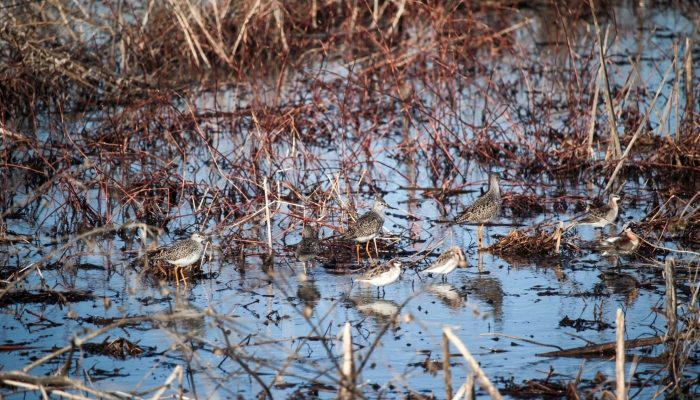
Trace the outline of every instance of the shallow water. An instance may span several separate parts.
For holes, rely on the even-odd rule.
[[[413,392],[444,397],[443,373],[430,374],[429,362],[442,361],[442,328],[451,327],[499,389],[548,376],[552,367],[559,382],[574,381],[584,360],[536,356],[559,348],[614,341],[616,309],[624,309],[628,340],[664,334],[665,318],[652,309],[661,307],[665,290],[657,259],[622,259],[619,276],[604,275],[614,264],[587,249],[544,259],[518,259],[476,251],[475,227],[445,225],[485,190],[488,167],[506,174],[502,187],[506,197],[525,192],[541,199],[545,210],[516,216],[506,205],[501,217],[485,229],[487,243],[493,243],[512,229],[540,223],[566,221],[580,213],[575,202],[599,196],[608,179],[588,169],[574,177],[542,172],[527,177],[500,160],[491,164],[464,156],[463,148],[479,146],[471,140],[484,132],[504,146],[523,133],[508,129],[528,118],[513,106],[538,102],[559,85],[547,75],[522,77],[504,55],[505,69],[495,79],[514,90],[514,99],[494,107],[505,112],[494,118],[492,108],[471,107],[483,81],[471,80],[447,108],[439,90],[424,82],[412,82],[412,90],[434,107],[413,117],[421,124],[409,124],[398,105],[378,95],[376,107],[368,106],[359,98],[336,93],[324,84],[344,82],[350,72],[336,64],[319,63],[320,74],[309,84],[309,95],[328,99],[326,107],[311,106],[301,116],[323,114],[312,128],[326,130],[324,135],[313,136],[307,124],[298,135],[287,125],[282,128],[256,127],[249,115],[230,121],[224,115],[204,120],[199,127],[206,141],[194,130],[178,132],[184,156],[168,140],[146,146],[156,157],[144,159],[126,152],[120,165],[107,163],[101,167],[122,185],[133,184],[133,176],[164,170],[192,184],[186,190],[176,187],[178,203],[162,212],[172,218],[158,244],[170,244],[198,228],[214,234],[204,267],[205,277],[185,287],[147,277],[133,261],[145,248],[139,237],[145,231],[132,229],[77,242],[51,258],[55,265],[44,264],[25,281],[36,288],[44,280],[49,289],[89,291],[96,299],[63,305],[24,303],[4,304],[0,343],[38,347],[3,355],[3,371],[22,368],[56,347],[67,346],[73,337],[101,327],[88,321],[88,317],[114,318],[148,316],[156,319],[116,328],[90,340],[94,343],[124,337],[146,350],[143,355],[122,360],[82,353],[70,373],[99,389],[142,392],[162,384],[177,366],[187,366],[183,386],[196,398],[252,398],[263,389],[248,370],[253,370],[277,397],[336,397],[338,362],[342,357],[341,328],[350,321],[357,361],[369,358],[357,381],[368,398],[401,398]],[[383,247],[383,262],[397,255],[412,263],[418,252],[434,248],[434,254],[410,267],[378,297],[376,288],[354,283],[355,246],[331,246],[306,276],[288,246],[300,241],[301,216],[321,223],[323,238],[345,230],[350,216],[369,210],[375,189],[397,210],[388,211],[384,237],[400,237],[398,244]],[[72,189],[58,186],[25,216],[6,220],[8,230],[33,236],[32,244],[16,243],[3,249],[6,266],[23,266],[40,259],[82,231],[67,225],[83,223],[62,203]],[[133,218],[146,203],[132,204],[119,191],[78,185],[79,194],[105,219],[105,225],[117,227]],[[690,29],[684,16],[670,10],[657,10],[643,18],[623,7],[620,14],[645,23],[632,24],[616,43],[622,56],[649,32],[646,24],[674,26],[682,33]],[[627,180],[620,221],[643,218],[655,205],[659,177]],[[263,88],[260,93],[243,89],[203,93],[190,100],[196,109],[222,112],[259,105],[257,98],[271,95]],[[649,62],[640,64],[648,88],[654,92],[668,64],[666,48],[674,37],[657,35],[643,54]],[[445,281],[417,273],[449,245],[467,250],[469,266],[455,270]],[[262,269],[267,233],[261,177],[267,178],[273,216],[271,228],[275,258],[271,275]],[[616,364],[608,358],[589,358],[583,366],[582,379],[590,381],[598,371],[613,382]],[[456,390],[465,380],[469,368],[452,346],[452,378]],[[239,209],[202,214],[197,210],[219,207],[212,194],[228,193]],[[521,35],[523,53],[541,51],[544,58],[552,47],[537,48],[530,37],[547,38],[526,30]],[[596,243],[601,235],[589,227],[577,227],[575,244]],[[441,199],[444,207],[419,188],[462,189]],[[65,355],[32,371],[38,374],[53,374],[66,360]],[[659,366],[639,363],[634,382],[648,378]],[[552,114],[546,122],[556,129],[565,129],[571,122]],[[302,74],[290,73],[287,93],[297,93]],[[637,398],[653,398],[659,385],[654,380]],[[553,212],[554,199],[566,202],[566,211]],[[221,354],[227,346],[235,347],[238,359]],[[661,347],[634,353],[658,357]],[[579,321],[578,328],[559,325],[566,318]],[[76,125],[98,130],[99,123],[78,121]],[[298,191],[307,196],[316,188],[322,194],[299,200]],[[246,175],[243,166],[255,165],[257,175]],[[441,141],[450,142],[441,148],[422,145]],[[268,149],[261,138],[278,137]],[[493,333],[528,339],[539,344],[498,336]],[[611,79],[628,76],[622,66]],[[238,262],[242,244],[248,256]],[[616,228],[608,228],[605,237],[618,233]],[[197,348],[194,352],[180,350],[182,345]],[[688,366],[686,373],[697,374],[697,367]],[[369,355],[369,349],[377,339],[381,342]],[[534,25],[541,28],[547,24],[539,18]],[[489,125],[471,126],[463,120]],[[258,211],[257,217],[238,223]],[[43,140],[54,139],[49,130]],[[154,185],[143,190],[162,190]]]

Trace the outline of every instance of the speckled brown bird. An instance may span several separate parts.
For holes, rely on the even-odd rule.
[[[387,262],[371,269],[360,277],[356,278],[356,281],[361,282],[365,282],[375,286],[382,287],[390,284],[394,282],[399,278],[403,264],[397,257]]]
[[[608,203],[598,208],[590,210],[586,216],[578,220],[578,224],[583,225],[590,225],[590,226],[602,228],[608,225],[614,225],[614,222],[618,215],[618,201],[620,200],[620,196],[616,194],[611,194]]]
[[[454,246],[447,249],[427,268],[420,272],[439,274],[445,276],[453,271],[461,264],[465,266],[467,265],[466,256],[461,248]]]
[[[458,224],[467,223],[478,223],[482,224],[477,230],[477,244],[478,248],[482,248],[483,234],[483,224],[495,219],[500,213],[502,202],[500,191],[499,183],[502,179],[501,175],[497,173],[489,173],[489,189],[483,196],[478,199],[454,221]]]
[[[310,225],[305,225],[302,230],[302,240],[296,246],[295,255],[298,261],[303,263],[304,271],[306,274],[306,263],[313,260],[317,255],[321,253],[321,248],[316,234]]]
[[[354,241],[358,243],[357,250],[358,266],[360,262],[359,255],[359,243],[367,243],[366,247],[366,251],[373,265],[374,263],[368,248],[369,242],[379,236],[382,229],[385,218],[383,211],[385,208],[394,209],[390,206],[379,196],[377,196],[371,210],[359,217],[355,222],[341,237],[341,239]]]
[[[175,273],[176,281],[179,285],[179,280],[177,273],[179,268],[184,282],[186,283],[184,275],[180,267],[188,266],[193,264],[200,260],[204,252],[205,247],[203,243],[208,240],[207,236],[200,232],[194,232],[189,239],[181,241],[152,255],[151,258],[155,260],[162,260],[167,262],[175,267]]]

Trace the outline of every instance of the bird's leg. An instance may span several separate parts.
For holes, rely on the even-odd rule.
[[[180,271],[182,278],[184,286],[187,287],[188,285],[187,279],[186,278],[184,274],[184,268],[180,268]]]
[[[378,259],[380,258],[378,252],[378,246],[377,248],[376,238],[373,238],[373,240],[375,248],[375,253]]]
[[[357,257],[358,266],[360,266],[360,254],[359,252],[360,246],[359,242],[356,246],[357,256]]]
[[[306,262],[301,263],[303,264],[304,274],[306,274]]]
[[[179,278],[177,273],[179,268],[180,267],[176,266],[174,268],[175,281],[177,286],[179,287]]]
[[[366,252],[368,255],[371,261],[372,265],[376,265],[372,257],[371,258],[371,253],[369,251],[369,240],[366,244]]]
[[[482,225],[477,228],[477,245],[478,249],[482,249],[483,248],[482,244],[483,238],[483,225]]]

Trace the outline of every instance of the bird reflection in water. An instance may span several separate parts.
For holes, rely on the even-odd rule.
[[[170,317],[174,317],[165,323],[167,327],[181,333],[183,333],[189,336],[196,336],[205,337],[207,333],[207,325],[205,320],[205,316],[202,310],[190,303],[184,300],[176,298],[174,306],[171,312],[164,312],[162,316]]]
[[[367,318],[371,318],[376,322],[376,326],[379,327],[389,323],[395,328],[399,326],[400,321],[399,314],[399,305],[393,300],[378,299],[371,297],[362,295],[351,298],[350,300],[355,308]]]
[[[607,270],[598,276],[602,280],[594,286],[594,292],[618,295],[624,295],[626,306],[630,306],[637,300],[639,293],[639,282],[635,277],[629,274],[618,272],[614,270]]]
[[[316,286],[314,281],[307,281],[298,286],[296,293],[297,297],[304,306],[304,315],[308,318],[310,318],[314,308],[318,303],[321,297],[321,294],[319,290]]]
[[[469,292],[473,297],[487,304],[491,307],[491,312],[494,322],[502,322],[503,310],[503,303],[504,293],[499,279],[484,275],[479,275],[477,278],[472,280],[470,285]]]
[[[443,304],[452,310],[456,311],[461,310],[466,303],[466,295],[460,292],[454,285],[445,283],[444,283],[430,285],[425,287],[425,290],[434,297],[436,298]]]

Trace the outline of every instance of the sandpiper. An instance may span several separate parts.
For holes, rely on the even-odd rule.
[[[624,227],[623,231],[620,235],[606,239],[598,248],[598,249],[603,251],[602,256],[631,255],[638,249],[640,242],[638,235],[633,232],[628,223]]]
[[[578,220],[578,224],[585,225],[589,225],[598,228],[602,228],[608,225],[614,225],[618,214],[618,201],[620,200],[620,196],[614,193],[610,195],[608,204],[603,205],[599,208],[590,210],[586,216]]]
[[[352,227],[351,227],[340,237],[345,240],[351,240],[357,242],[357,250],[358,266],[360,262],[359,247],[359,243],[367,243],[366,247],[366,251],[369,256],[372,263],[374,262],[369,251],[369,241],[375,239],[381,232],[385,218],[383,211],[385,208],[394,209],[390,206],[380,196],[376,196],[372,209],[357,219]],[[379,257],[378,253],[375,241],[375,250],[377,253],[377,257]]]
[[[297,244],[295,253],[297,260],[303,263],[304,271],[306,274],[306,262],[311,261],[313,265],[313,260],[317,255],[321,253],[321,249],[317,235],[311,227],[310,225],[305,225],[302,230],[302,240]]]
[[[483,196],[478,199],[455,220],[456,224],[469,223],[478,223],[482,224],[477,230],[478,237],[477,240],[477,245],[480,250],[482,248],[483,232],[483,224],[488,222],[497,217],[500,213],[502,202],[499,185],[499,181],[503,178],[497,173],[489,173],[489,189]]]
[[[690,219],[694,214],[700,210],[700,205],[686,214],[686,212],[690,206],[695,197],[688,203],[682,212],[669,219],[668,223],[666,228],[668,233],[669,233],[674,237],[682,236],[689,225]]]
[[[181,241],[168,248],[164,249],[152,256],[152,259],[165,261],[175,266],[175,274],[176,282],[179,286],[179,279],[177,274],[178,268],[186,285],[185,276],[180,267],[188,266],[193,264],[200,260],[204,252],[205,247],[203,242],[207,241],[207,236],[200,232],[194,232],[189,239]]]
[[[360,277],[356,278],[356,281],[361,282],[365,282],[375,286],[382,287],[390,284],[394,282],[399,278],[401,271],[402,263],[397,257],[387,262],[371,269]]]
[[[441,254],[435,262],[421,272],[426,273],[431,273],[443,275],[443,278],[459,266],[467,266],[466,256],[461,248],[454,246],[447,249]]]

